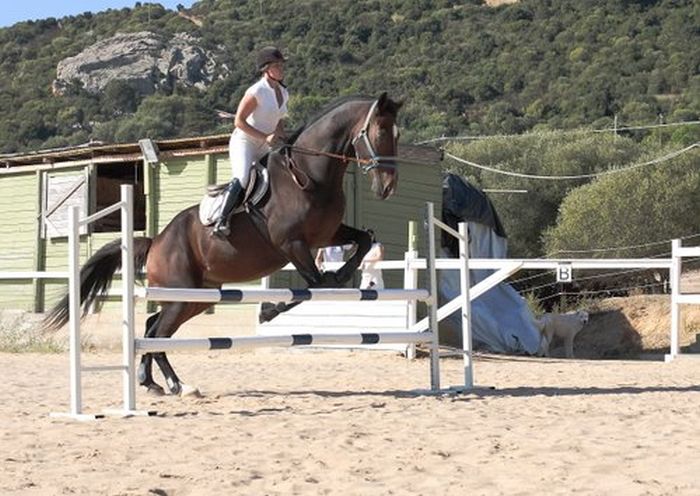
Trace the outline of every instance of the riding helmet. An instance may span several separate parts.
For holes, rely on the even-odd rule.
[[[281,51],[277,48],[272,46],[268,46],[263,48],[258,52],[256,62],[257,67],[258,71],[262,72],[266,67],[269,64],[277,62],[283,62],[286,60],[283,55]]]

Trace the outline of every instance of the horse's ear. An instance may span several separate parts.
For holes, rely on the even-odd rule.
[[[388,96],[387,92],[383,92],[379,97],[377,103],[377,107],[378,111],[380,114],[384,112],[386,108],[387,104],[390,100]]]
[[[377,102],[378,114],[384,114],[389,113],[395,115],[402,106],[404,101],[394,101],[388,96],[387,92],[383,92],[380,96]]]

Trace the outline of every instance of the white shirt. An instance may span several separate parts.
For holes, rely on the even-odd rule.
[[[272,134],[275,130],[280,120],[287,116],[288,112],[287,107],[288,97],[289,99],[288,91],[283,86],[279,85],[283,98],[282,106],[278,105],[275,89],[269,83],[265,77],[263,77],[249,88],[245,94],[254,96],[257,102],[255,110],[247,117],[246,122],[256,129],[267,135]]]

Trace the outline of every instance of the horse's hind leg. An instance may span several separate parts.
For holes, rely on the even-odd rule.
[[[164,394],[163,388],[154,381],[152,375],[152,367],[153,353],[144,353],[142,356],[138,371],[138,376],[139,384],[147,388],[149,392],[160,395]],[[147,319],[146,324],[146,330],[144,334],[144,338],[149,338],[154,337],[157,329],[157,323],[160,316],[160,311]]]
[[[206,303],[192,303],[174,302],[172,303],[164,304],[153,336],[149,337],[163,337],[170,338],[184,322],[207,309],[212,304]],[[189,387],[182,383],[169,362],[165,352],[152,353],[154,358],[165,378],[169,390],[174,395],[197,392],[196,388]]]

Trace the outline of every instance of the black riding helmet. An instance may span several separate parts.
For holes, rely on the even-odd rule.
[[[285,62],[286,60],[283,55],[281,51],[277,48],[272,46],[268,46],[263,48],[258,52],[256,60],[256,65],[259,72],[262,72],[269,64],[279,62]]]

